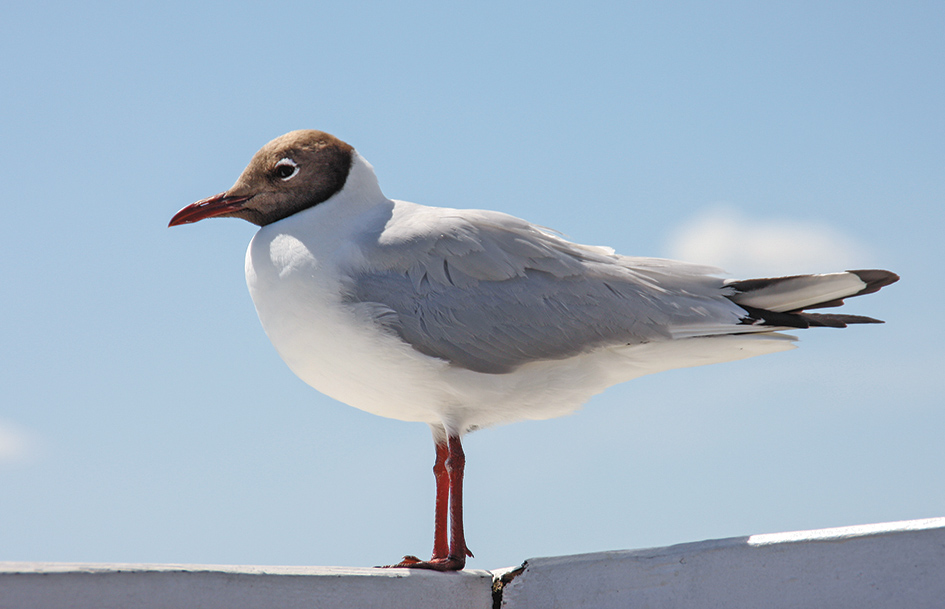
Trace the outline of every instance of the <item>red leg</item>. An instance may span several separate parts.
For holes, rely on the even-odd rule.
[[[433,468],[436,484],[434,542],[432,559],[442,559],[447,557],[449,553],[449,546],[447,532],[449,514],[450,474],[447,465],[449,446],[447,442],[436,442],[436,460]]]
[[[444,571],[462,570],[467,556],[472,556],[465,544],[463,521],[462,497],[465,457],[459,436],[450,436],[447,442],[437,442],[434,472],[436,479],[436,506],[433,557],[428,561],[421,561],[413,556],[405,556],[401,562],[390,567],[420,568]],[[447,513],[450,521],[449,547],[446,533]]]
[[[463,484],[465,464],[465,456],[459,436],[450,436],[449,441],[449,458],[447,462],[450,478],[450,509],[451,527],[449,560],[458,562],[457,570],[464,568],[466,556],[473,556],[465,544],[463,517]]]

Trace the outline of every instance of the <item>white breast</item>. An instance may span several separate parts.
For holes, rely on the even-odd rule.
[[[246,258],[247,283],[262,326],[281,357],[298,377],[319,391],[344,403],[378,415],[411,421],[440,422],[436,405],[445,399],[438,392],[434,381],[437,373],[446,363],[420,354],[394,336],[382,331],[372,322],[370,309],[343,302],[343,283],[337,260],[345,246],[337,232],[319,226],[319,210],[314,208],[260,229],[250,243]]]

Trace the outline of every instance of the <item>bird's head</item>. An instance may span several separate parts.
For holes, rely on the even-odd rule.
[[[352,165],[354,148],[330,134],[313,130],[301,130],[288,133],[271,141],[258,151],[235,183],[229,190],[184,207],[169,222],[170,227],[214,217],[238,217],[260,226],[277,221],[327,200],[343,188]]]

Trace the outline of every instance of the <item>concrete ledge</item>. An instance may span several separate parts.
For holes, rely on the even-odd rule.
[[[497,605],[509,609],[563,609],[627,607],[670,608],[690,607],[736,609],[818,607],[868,609],[883,607],[945,608],[945,518],[705,541],[662,548],[530,559],[523,566],[490,572],[473,570],[456,573],[359,568],[37,563],[0,563],[0,609],[62,608],[99,609],[134,607],[138,609],[215,608],[388,608],[489,609]]]
[[[716,540],[647,550],[622,551],[529,560],[518,574],[506,574],[501,606],[509,609],[530,608],[608,609],[618,607],[764,609],[811,607],[837,609],[905,608],[945,608],[945,518],[921,520]]]
[[[493,576],[489,572],[472,570],[448,574],[404,569],[182,565],[35,563],[0,563],[0,608],[5,609],[173,609],[241,609],[277,607],[281,609],[405,608],[491,609]]]

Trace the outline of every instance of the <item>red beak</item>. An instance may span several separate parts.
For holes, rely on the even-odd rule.
[[[242,204],[253,196],[226,196],[226,193],[221,193],[214,196],[201,200],[185,207],[175,214],[168,224],[169,227],[190,223],[236,211],[242,208]]]

